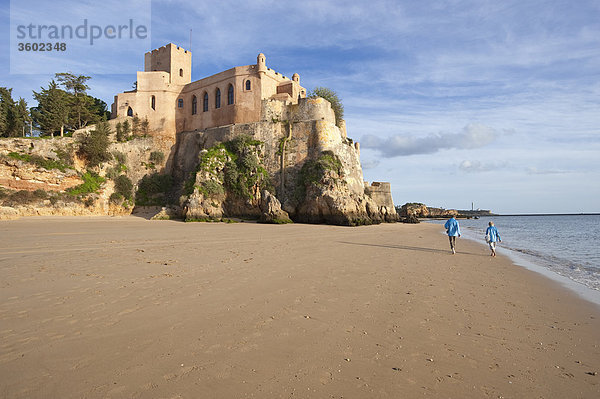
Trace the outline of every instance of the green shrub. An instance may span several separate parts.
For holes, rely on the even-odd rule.
[[[49,198],[49,194],[42,189],[38,189],[34,191],[23,190],[15,191],[11,191],[0,188],[0,203],[6,206],[10,206],[12,207],[20,205],[24,205],[33,203],[38,202]]]
[[[48,195],[46,191],[42,189],[36,189],[33,193],[34,197],[41,199],[47,199],[48,197]]]
[[[111,154],[108,153],[110,128],[107,122],[99,122],[94,130],[92,130],[81,138],[79,144],[78,155],[84,158],[88,166],[95,167],[99,165],[100,163],[105,162],[111,159]]]
[[[164,175],[155,173],[153,174],[144,176],[138,184],[138,189],[135,196],[135,201],[137,205],[148,206],[162,206],[167,205],[168,197],[173,185],[172,177],[169,175]]]
[[[198,187],[199,192],[206,197],[215,197],[222,196],[225,192],[223,185],[216,181],[212,180],[208,180],[201,183]]]
[[[132,181],[125,175],[120,175],[114,180],[115,184],[115,193],[119,194],[124,198],[128,200],[132,200],[133,185]]]
[[[115,192],[111,194],[111,195],[109,198],[109,202],[119,205],[124,201],[124,196],[119,193]]]
[[[259,157],[260,147],[263,143],[247,135],[241,135],[230,141],[216,145],[203,152],[200,157],[197,169],[184,184],[184,193],[190,195],[196,186],[200,192],[207,197],[222,195],[226,192],[237,197],[249,200],[254,199],[255,191],[271,187],[269,176],[262,164]],[[196,185],[196,174],[200,171],[208,173],[211,179]]]
[[[162,164],[164,160],[165,156],[164,155],[161,151],[154,151],[150,153],[150,155],[149,160],[154,164]]]
[[[83,183],[66,191],[69,195],[74,196],[80,196],[95,193],[99,190],[101,186],[106,180],[97,174],[93,172],[87,171],[81,176]]]
[[[94,198],[90,196],[91,197],[87,197],[83,202],[86,207],[90,207],[94,205],[95,201],[95,199]]]
[[[65,165],[72,166],[73,164],[73,149],[71,143],[67,148],[66,150],[59,148],[54,149],[55,154],[56,154],[60,161],[64,163]]]

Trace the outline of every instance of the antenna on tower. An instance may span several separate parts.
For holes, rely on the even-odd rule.
[[[190,29],[190,34],[189,47],[189,51],[192,51],[192,29]]]

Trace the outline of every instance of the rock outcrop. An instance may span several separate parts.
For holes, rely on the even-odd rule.
[[[458,211],[451,209],[447,210],[443,208],[428,207],[424,204],[420,203],[406,203],[400,208],[399,213],[400,218],[406,219],[407,218],[413,219],[414,218],[442,218],[454,216],[458,216]]]
[[[259,220],[261,223],[284,224],[288,223],[292,223],[292,221],[289,217],[288,213],[282,210],[281,204],[277,198],[266,190],[265,189],[262,193],[261,203],[260,204],[261,214]]]
[[[230,142],[237,137],[246,136],[260,144],[254,150],[260,164],[268,176],[276,196],[292,220],[301,222],[352,225],[397,221],[397,215],[392,203],[389,184],[370,188],[365,187],[359,156],[359,145],[346,137],[346,131],[336,126],[334,114],[329,103],[321,98],[313,99],[301,99],[298,104],[290,105],[282,101],[264,100],[262,111],[263,119],[259,122],[209,129],[199,132],[184,132],[180,134],[174,158],[172,174],[183,186],[190,175],[195,181],[194,186],[198,188],[183,203],[185,218],[235,216],[242,212],[249,216],[260,215],[260,205],[261,187],[248,187],[252,195],[233,201],[223,180],[217,176],[226,170],[225,165],[231,159],[222,159],[220,163],[215,161],[215,173],[208,177],[207,171],[197,168],[205,153],[219,143]],[[207,193],[207,189],[212,188],[218,195]],[[382,203],[377,201],[385,197],[386,201]]]

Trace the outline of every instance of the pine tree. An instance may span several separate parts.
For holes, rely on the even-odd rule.
[[[131,134],[131,127],[128,120],[125,120],[122,124],[122,132],[124,140],[125,141],[129,139]]]
[[[29,119],[29,112],[25,100],[21,98],[16,102],[12,99],[12,89],[4,87],[0,87],[0,136],[7,137],[18,137],[22,135],[25,125]]]
[[[79,129],[83,127],[87,124],[87,118],[91,104],[86,93],[89,87],[86,83],[92,77],[81,75],[76,75],[70,72],[65,73],[56,73],[55,77],[65,89],[72,97],[70,98],[72,114],[71,114],[72,124],[75,129]]]
[[[68,93],[59,88],[55,81],[51,81],[47,89],[42,88],[40,92],[33,92],[34,97],[38,102],[38,106],[32,109],[32,118],[41,131],[53,137],[55,133],[59,132],[62,137],[64,134],[64,128],[68,121],[69,108]]]

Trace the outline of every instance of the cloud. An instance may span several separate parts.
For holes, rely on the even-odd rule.
[[[483,147],[496,139],[498,132],[493,128],[480,124],[468,124],[458,133],[441,133],[433,134],[423,137],[417,137],[409,135],[399,135],[383,138],[370,134],[363,136],[361,142],[361,147],[377,150],[385,157],[391,158],[393,157],[420,154],[431,154],[446,149],[471,149]]]
[[[495,163],[483,163],[477,160],[463,160],[458,166],[459,170],[463,172],[471,173],[475,173],[486,172],[503,168],[507,166],[507,162]]]
[[[528,174],[533,175],[551,175],[564,174],[573,173],[572,171],[556,169],[539,169],[536,167],[528,167],[526,170]]]
[[[378,160],[364,160],[360,162],[363,169],[372,169],[377,167],[378,165],[379,167],[380,161]]]

